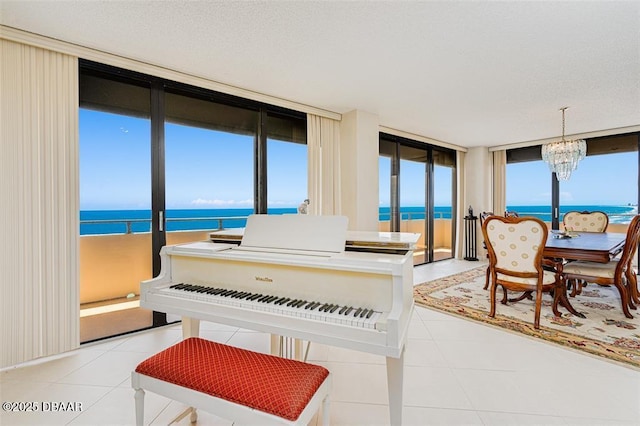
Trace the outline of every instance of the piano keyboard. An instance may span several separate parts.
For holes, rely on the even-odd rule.
[[[195,300],[259,311],[264,311],[298,318],[302,318],[369,329],[374,329],[381,313],[370,309],[312,301],[255,293],[183,283],[179,283],[158,290],[159,293]]]

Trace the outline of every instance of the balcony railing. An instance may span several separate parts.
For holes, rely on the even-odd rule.
[[[206,229],[212,231],[220,230],[232,227],[242,227],[246,222],[247,216],[237,216],[219,217],[214,217],[173,218],[165,218],[165,224],[168,231],[182,231],[198,229]],[[92,220],[80,220],[82,235],[94,235],[105,234],[105,232],[91,232],[90,225],[97,225],[101,226],[108,225],[122,225],[121,232],[108,232],[111,233],[122,233],[126,234],[150,232],[151,224],[151,219],[144,218],[142,219],[114,219]],[[201,223],[201,226],[193,227],[193,223]],[[134,228],[134,224],[145,224],[145,226],[139,226]],[[233,221],[233,225],[225,226],[225,222],[228,224]],[[184,226],[177,225],[182,223]]]

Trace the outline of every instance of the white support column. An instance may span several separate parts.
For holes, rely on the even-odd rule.
[[[492,154],[487,147],[475,147],[469,149],[465,157],[465,183],[466,205],[461,206],[465,213],[470,205],[473,207],[475,217],[479,215],[481,211],[492,211],[493,207],[492,194],[493,190]],[[477,224],[476,243],[476,247],[481,249],[483,237],[480,228],[480,223],[478,220]],[[486,254],[479,251],[477,254],[479,259],[483,259]],[[493,212],[497,214],[502,214],[505,212]]]
[[[379,220],[379,180],[378,176],[379,142],[379,119],[377,115],[361,111],[355,110],[342,115],[340,139],[341,143],[342,213],[349,217],[349,229],[363,231],[377,231]]]

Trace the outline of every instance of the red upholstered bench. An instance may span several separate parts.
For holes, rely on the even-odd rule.
[[[147,390],[204,410],[225,418],[242,423],[308,424],[322,404],[323,410],[322,418],[324,425],[328,424],[328,397],[331,379],[329,371],[320,366],[250,351],[198,338],[192,337],[178,343],[140,363],[132,374],[132,386],[135,390],[136,412],[136,424],[142,426],[144,411],[144,391]],[[195,411],[192,411],[191,422],[196,420]]]

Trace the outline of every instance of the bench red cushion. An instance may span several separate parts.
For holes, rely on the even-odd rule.
[[[297,419],[312,397],[329,373],[324,367],[246,350],[198,338],[188,338],[147,359],[138,365],[135,372],[227,400],[293,421]]]

